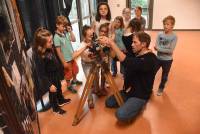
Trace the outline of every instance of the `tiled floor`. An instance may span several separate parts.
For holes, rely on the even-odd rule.
[[[200,32],[182,32],[177,32],[178,38],[178,43],[176,49],[174,53],[174,60],[167,85],[164,93],[161,97],[156,96],[156,91],[159,83],[160,77],[160,72],[157,74],[155,82],[152,96],[144,111],[138,116],[134,122],[128,125],[122,124],[116,121],[114,114],[116,110],[105,108],[104,103],[105,98],[96,98],[95,109],[89,111],[86,104],[85,106],[85,116],[77,126],[72,126],[73,119],[77,108],[80,97],[83,87],[78,87],[78,94],[72,94],[67,91],[65,93],[65,97],[73,99],[71,103],[63,107],[67,112],[67,114],[63,116],[54,115],[51,110],[43,113],[39,113],[39,117],[40,123],[41,134],[112,134],[159,134],[200,134],[200,128],[199,126],[200,122],[200,100],[199,102],[200,94],[200,48]],[[123,81],[119,74],[115,80],[120,90],[122,86]],[[152,38],[152,46],[155,42],[155,39],[157,32],[148,32]],[[85,83],[85,78],[82,71],[79,72],[78,78],[83,80]]]

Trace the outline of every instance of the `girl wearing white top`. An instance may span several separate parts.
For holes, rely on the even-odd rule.
[[[90,26],[85,25],[82,30],[83,40],[81,43],[81,46],[85,46],[86,44],[90,44],[86,50],[81,54],[81,62],[83,69],[83,71],[86,77],[87,78],[90,72],[90,70],[93,66],[95,59],[92,52],[91,53],[89,47],[93,44],[91,44],[93,36],[94,31],[93,30]],[[94,108],[94,105],[92,93],[92,89],[91,88],[88,96],[88,104],[89,108]],[[96,89],[95,85],[96,85],[98,84],[94,82],[98,82],[97,81],[95,78],[93,85],[94,90]]]
[[[92,24],[92,27],[97,35],[99,35],[98,28],[99,30],[100,25],[106,23],[110,23],[111,19],[111,14],[109,5],[105,2],[101,2],[101,4],[100,2],[97,8],[97,13],[95,17],[95,19]]]

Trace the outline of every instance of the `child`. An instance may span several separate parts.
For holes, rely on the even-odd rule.
[[[108,37],[109,35],[109,24],[111,23],[103,23],[105,24],[101,24],[98,30],[99,34],[99,36],[104,36]]]
[[[155,49],[157,52],[158,63],[157,72],[161,66],[162,70],[162,76],[161,80],[157,94],[158,96],[162,95],[165,85],[167,81],[169,72],[173,61],[173,52],[175,48],[177,40],[177,36],[176,35],[173,31],[173,28],[175,24],[175,18],[172,16],[167,16],[167,17],[163,19],[164,32],[159,33],[157,37],[156,46],[155,44]]]
[[[90,70],[94,64],[95,58],[92,57],[92,51],[91,53],[88,46],[88,50],[87,48],[81,55],[81,61],[84,73],[87,78],[90,72]],[[83,40],[81,43],[81,47],[82,46],[87,44],[92,45],[91,43],[92,41],[94,31],[93,30],[90,26],[85,25],[82,30]],[[89,108],[94,108],[94,106],[92,94],[91,89],[88,96],[88,104]],[[95,79],[93,84],[93,88],[97,88],[95,86],[95,84],[98,84],[94,82],[98,80],[96,79]],[[92,89],[94,90],[95,90],[97,89]]]
[[[73,88],[72,84],[82,85],[82,82],[77,80],[76,77],[76,76],[78,72],[78,67],[75,60],[73,59],[77,56],[76,54],[78,53],[74,53],[72,46],[71,41],[74,42],[76,41],[75,37],[72,31],[72,29],[68,24],[66,17],[62,16],[58,16],[56,20],[56,29],[54,37],[54,44],[56,48],[57,54],[64,67],[65,79],[67,80],[68,88],[72,93],[76,93],[77,91]],[[70,80],[73,78],[72,82],[70,84]],[[76,55],[75,57],[73,56]]]
[[[87,78],[89,74],[92,67],[93,67],[95,63],[96,65],[95,60],[96,60],[91,51],[90,53],[89,47],[91,47],[92,40],[94,32],[92,28],[89,26],[85,25],[82,30],[83,40],[81,43],[81,46],[88,44],[90,44],[88,48],[81,54],[81,61],[84,73]],[[95,75],[95,78],[93,82],[92,88],[89,93],[88,98],[88,104],[89,108],[94,108],[94,104],[93,99],[92,92],[96,93],[98,96],[102,96],[107,94],[107,90],[106,92],[104,88],[103,87],[100,91],[99,88],[99,73],[98,71]],[[104,36],[108,34],[108,25],[110,25],[105,23],[100,26],[99,34]],[[100,83],[105,85],[105,79],[104,77],[104,81]]]
[[[106,96],[108,93],[106,89],[104,88],[107,87],[107,89],[110,85],[107,83],[106,82],[104,75],[101,69],[101,82],[100,89],[97,93],[98,96]],[[109,35],[109,23],[103,23],[105,24],[101,24],[99,28],[99,36],[104,36],[108,37]],[[110,54],[112,53],[107,54],[109,55],[105,55],[104,54],[103,59],[107,64],[108,68],[110,68]]]
[[[129,54],[133,55],[134,56],[132,49],[132,45],[133,41],[132,42],[133,38],[132,40],[134,34],[137,32],[141,31],[141,24],[138,20],[134,18],[135,19],[133,19],[130,21],[128,26],[124,32],[123,37],[122,35],[122,40],[125,46],[128,53]]]
[[[141,16],[142,12],[142,7],[138,6],[135,8],[135,20],[136,18],[139,22],[140,20],[141,26],[141,30],[144,31],[145,29],[146,22],[145,18]]]
[[[124,22],[124,28],[126,29],[128,26],[131,19],[131,9],[129,8],[124,8],[122,12],[122,14]]]
[[[97,9],[97,13],[95,17],[95,19],[92,24],[92,27],[97,35],[99,35],[98,31],[101,24],[108,23],[110,23],[111,18],[111,14],[109,5],[105,2],[100,2],[98,5]]]
[[[133,36],[138,32],[141,30],[141,24],[138,20],[134,18],[135,19],[131,19],[131,21],[130,21],[128,26],[125,31],[123,37],[122,35],[122,40],[126,48],[127,53],[125,54],[128,56],[136,57],[134,56],[136,56],[134,52],[133,51],[132,47],[133,41]],[[127,74],[125,74],[126,73],[130,73],[128,72],[125,70],[124,70],[124,83],[126,86],[126,81],[127,83],[125,76],[127,76]]]
[[[61,80],[63,79],[62,75],[63,76],[60,72],[61,69],[62,71],[62,67],[60,65],[59,67],[59,62],[56,56],[52,47],[53,42],[52,41],[52,34],[47,30],[42,28],[38,28],[35,33],[34,38],[33,54],[33,58],[35,62],[37,72],[39,77],[38,78],[38,82],[40,86],[43,90],[45,89],[49,89],[49,96],[50,104],[52,108],[54,113],[61,114],[61,115],[65,113],[66,112],[59,107],[59,106],[63,106],[65,104],[70,102],[72,100],[68,99],[64,99],[61,88]]]
[[[121,16],[117,16],[114,20],[114,24],[113,22],[114,27],[114,31],[112,35],[112,38],[117,45],[120,49],[121,51],[125,53],[126,51],[126,49],[122,40],[122,38],[124,31],[124,27],[123,18]],[[111,66],[111,69],[113,73],[113,77],[116,77],[117,71],[117,62],[118,60],[116,56],[115,58],[113,58]],[[120,65],[120,71],[123,75],[123,68],[121,64]]]

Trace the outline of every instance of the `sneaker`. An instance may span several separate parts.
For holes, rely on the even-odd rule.
[[[161,96],[163,93],[163,91],[159,90],[157,92],[157,96]]]
[[[70,91],[73,93],[77,93],[77,91],[72,87],[74,86],[69,86],[68,89]]]
[[[72,80],[71,84],[74,85],[82,85],[82,81],[75,80],[77,81]]]
[[[58,102],[59,107],[60,106],[64,106],[65,104],[69,104],[71,101],[71,99],[65,99],[65,98],[61,100]]]
[[[60,108],[57,108],[52,111],[56,114],[62,115],[66,113],[66,111]]]

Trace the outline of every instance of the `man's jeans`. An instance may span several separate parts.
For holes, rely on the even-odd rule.
[[[120,121],[126,121],[124,122],[132,120],[142,109],[145,105],[146,104],[146,100],[140,99],[141,98],[132,97],[128,97],[124,91],[120,91],[120,93],[124,101],[124,104],[120,107],[118,105],[116,100],[114,96],[115,95],[110,96],[106,101],[105,103],[106,107],[111,108],[115,108],[119,107],[117,110],[115,116],[116,114],[117,119]]]

